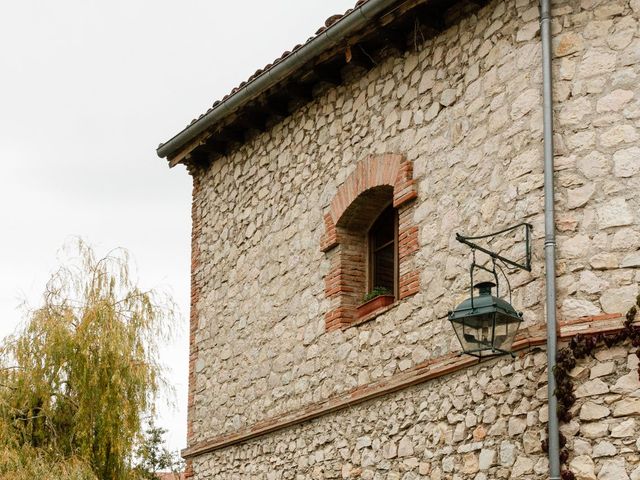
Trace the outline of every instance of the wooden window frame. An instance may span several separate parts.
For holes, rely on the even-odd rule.
[[[367,255],[366,256],[367,261],[366,268],[367,275],[366,282],[366,293],[370,292],[375,288],[374,281],[374,257],[375,251],[373,247],[373,233],[372,229],[375,224],[388,207],[394,203],[391,201],[381,209],[378,215],[374,220],[368,230],[366,236]],[[399,298],[399,251],[398,247],[399,233],[399,214],[398,209],[393,208],[394,216],[393,239],[376,249],[378,250],[383,249],[391,243],[394,245],[393,254],[394,269],[393,284],[393,294],[396,300]]]

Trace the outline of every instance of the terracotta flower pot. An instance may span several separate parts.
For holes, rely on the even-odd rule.
[[[388,306],[394,303],[395,299],[394,295],[379,295],[357,307],[357,314],[358,318],[362,317],[381,308]]]

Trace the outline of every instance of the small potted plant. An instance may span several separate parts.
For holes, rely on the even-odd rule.
[[[395,302],[395,298],[391,290],[385,287],[374,287],[371,291],[364,295],[363,300],[364,303],[357,307],[357,314],[358,318],[362,317],[374,311],[392,304]]]

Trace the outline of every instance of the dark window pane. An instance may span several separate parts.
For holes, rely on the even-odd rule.
[[[386,288],[393,292],[394,288],[394,278],[395,274],[394,261],[395,257],[394,252],[394,247],[393,243],[374,253],[374,270],[373,287],[381,287]]]
[[[378,217],[371,229],[372,235],[372,246],[374,250],[376,250],[384,246],[394,240],[395,235],[394,231],[395,221],[395,210],[390,206]]]
[[[396,235],[396,212],[391,204],[381,213],[372,226],[370,232],[370,289],[378,288],[386,288],[391,292],[395,292],[396,260],[396,247],[395,243]]]

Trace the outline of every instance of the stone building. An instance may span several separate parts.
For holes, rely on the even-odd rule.
[[[187,474],[196,479],[549,479],[549,460],[542,448],[548,420],[545,241],[543,111],[543,64],[539,6],[535,0],[360,0],[353,10],[332,18],[309,40],[256,73],[158,150],[172,165],[184,164],[193,178],[192,289]],[[551,12],[556,258],[556,310],[560,346],[577,334],[618,331],[638,292],[640,257],[640,128],[640,0],[553,0]],[[576,385],[573,418],[559,427],[567,439],[568,464],[579,479],[640,480],[640,385],[634,346],[627,343],[600,348],[571,372]],[[532,271],[507,271],[514,305],[525,318],[513,348],[516,354],[481,361],[463,354],[446,314],[469,295],[470,252],[454,235],[491,233],[522,221],[532,224]],[[369,313],[358,311],[364,295],[382,285],[391,299]],[[519,237],[497,237],[491,248],[515,257],[522,254]]]

